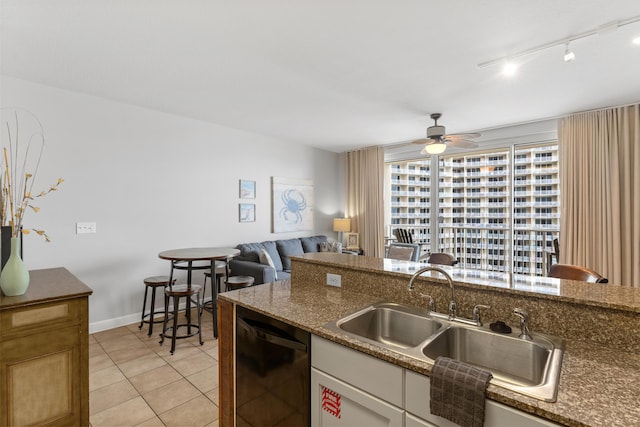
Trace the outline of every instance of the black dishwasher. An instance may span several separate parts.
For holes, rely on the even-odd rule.
[[[287,426],[302,427],[310,425],[310,334],[296,327],[240,306],[236,307],[236,424],[257,427]]]

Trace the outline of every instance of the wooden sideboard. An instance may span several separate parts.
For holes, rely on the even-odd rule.
[[[54,268],[30,271],[30,287],[24,295],[13,297],[0,296],[0,426],[40,425],[47,426],[89,426],[88,317],[88,297],[93,291],[64,268]]]

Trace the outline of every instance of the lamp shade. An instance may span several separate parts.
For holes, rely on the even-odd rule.
[[[446,149],[446,145],[442,142],[434,142],[436,143],[429,144],[425,146],[421,152],[423,154],[438,154],[443,153]]]
[[[334,218],[333,221],[333,231],[338,232],[350,232],[351,230],[351,222],[349,218]]]

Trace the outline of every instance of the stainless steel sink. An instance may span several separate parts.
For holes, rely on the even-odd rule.
[[[411,307],[394,303],[376,303],[324,326],[328,329],[416,359],[433,362],[439,356],[452,358],[492,372],[493,376],[491,383],[522,394],[546,401],[552,402],[556,400],[557,390],[564,348],[563,339],[533,332],[533,340],[526,340],[518,337],[518,331],[507,334],[498,334],[485,327],[466,325],[438,318],[429,317],[424,311]],[[434,314],[440,317],[444,315]]]
[[[375,342],[393,348],[405,348],[416,347],[444,326],[441,322],[427,317],[419,310],[403,305],[392,303],[379,303],[370,306],[328,325],[333,329]]]
[[[439,356],[455,359],[492,372],[494,379],[492,383],[546,401],[555,401],[563,350],[563,341],[557,338],[534,333],[532,340],[525,340],[517,337],[517,333],[502,335],[483,328],[451,325],[425,344],[421,351],[427,358],[434,360]]]

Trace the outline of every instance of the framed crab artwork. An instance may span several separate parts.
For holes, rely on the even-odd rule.
[[[272,232],[277,233],[301,231],[313,231],[313,181],[304,179],[292,179],[288,178],[272,177]]]

